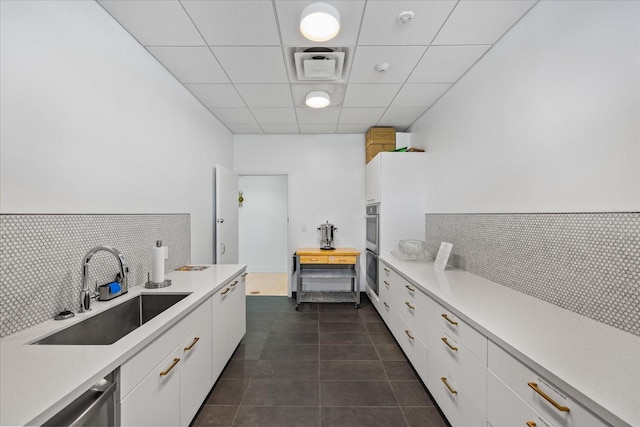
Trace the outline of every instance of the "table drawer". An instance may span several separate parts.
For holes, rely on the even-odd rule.
[[[333,264],[356,264],[357,257],[355,256],[343,255],[334,255],[336,256],[331,255],[333,256],[328,256],[328,263]]]
[[[303,264],[325,264],[329,263],[328,260],[329,256],[317,256],[305,255],[301,255],[300,258],[300,263]]]
[[[556,427],[598,427],[608,425],[572,398],[565,392],[523,364],[491,341],[488,346],[489,362],[489,369],[530,406]]]
[[[443,329],[460,342],[484,364],[487,365],[487,338],[460,319],[449,310],[444,307],[431,298],[426,298],[429,305],[428,312],[436,322],[440,324]]]

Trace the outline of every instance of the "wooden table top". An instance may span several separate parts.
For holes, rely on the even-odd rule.
[[[361,254],[361,252],[354,248],[336,248],[332,250],[324,250],[317,248],[298,248],[296,251],[296,255],[307,256],[345,256],[347,255],[352,256]]]

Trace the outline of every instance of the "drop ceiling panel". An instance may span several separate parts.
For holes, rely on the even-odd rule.
[[[415,121],[425,110],[424,108],[389,108],[378,123],[378,126],[388,126],[395,127],[397,131],[403,131]]]
[[[221,121],[226,124],[248,124],[252,125],[256,123],[256,121],[251,112],[248,108],[209,108],[216,116]]]
[[[309,47],[316,46],[331,46],[335,47],[348,46],[352,46],[356,44],[361,22],[365,1],[361,0],[331,1],[323,1],[335,7],[339,11],[341,20],[340,31],[334,39],[326,42],[314,42],[307,39],[300,33],[299,26],[300,17],[303,9],[314,1],[304,1],[276,0],[275,3],[283,46]]]
[[[261,127],[265,134],[296,134],[300,133],[300,131],[297,124],[293,125],[279,124],[262,124]]]
[[[179,80],[183,83],[231,83],[211,52],[208,47],[149,47],[148,50]]]
[[[215,47],[211,49],[233,83],[288,83],[288,78],[285,67],[282,51],[279,47]]]
[[[237,46],[248,45],[259,46],[264,45],[279,46],[280,42],[272,3],[268,1],[202,1],[182,1],[184,7],[191,18],[200,30],[208,45],[219,46]]]
[[[339,120],[339,124],[352,124],[373,123],[377,123],[384,113],[387,108],[343,108]]]
[[[366,8],[363,23],[358,42],[359,45],[429,45],[457,2],[455,0],[448,0],[446,1],[368,1]],[[402,11],[410,11],[414,13],[414,17],[409,23],[403,23],[397,18]]]
[[[424,109],[432,105],[452,84],[447,83],[427,83],[423,84],[405,84],[392,103],[390,107],[422,107]]]
[[[301,133],[306,134],[331,134],[336,132],[337,124],[306,124],[300,123],[299,127]]]
[[[365,134],[372,125],[370,124],[338,124],[336,132],[342,134]]]
[[[186,84],[185,86],[207,107],[213,108],[216,107],[247,107],[232,84]]]
[[[456,6],[451,15],[432,44],[439,45],[472,44],[493,44],[535,4],[535,0],[529,1],[523,0],[515,1],[493,0],[461,0]]]
[[[274,125],[278,124],[287,125],[297,125],[297,120],[294,108],[252,108],[251,110],[255,118],[261,126],[264,125]]]
[[[234,124],[226,125],[231,132],[235,134],[263,134],[263,131],[257,123],[255,124]]]
[[[387,107],[396,95],[402,85],[398,84],[350,84],[347,88],[343,105],[343,107]]]
[[[98,2],[129,32],[144,46],[204,46],[205,42],[182,7],[179,1],[160,0],[156,1],[148,0],[132,0],[128,1],[112,0],[103,0]]]
[[[455,82],[492,46],[488,45],[463,45],[459,46],[430,46],[410,76],[407,82],[414,83]]]
[[[296,114],[300,125],[322,124],[324,125],[329,124],[333,124],[335,130],[341,108],[327,108],[323,109],[301,108],[296,108]]]
[[[349,81],[351,83],[403,83],[407,78],[425,51],[427,47],[413,46],[379,47],[364,46],[366,47],[357,47]],[[384,62],[390,63],[390,67],[387,72],[381,73],[374,70],[374,66]]]
[[[287,107],[292,108],[293,106],[290,88],[288,84],[237,84],[236,87],[241,96],[249,107],[269,107],[280,108]]]

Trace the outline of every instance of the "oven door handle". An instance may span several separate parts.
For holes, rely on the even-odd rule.
[[[116,390],[116,382],[111,382],[109,386],[80,414],[77,418],[71,421],[69,425],[73,427],[76,426],[82,426],[86,425],[86,421],[108,401],[112,397]]]

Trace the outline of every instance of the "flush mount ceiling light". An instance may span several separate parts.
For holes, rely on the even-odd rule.
[[[306,95],[305,102],[308,107],[313,108],[324,108],[330,105],[330,96],[327,92],[321,91],[312,91]]]
[[[327,41],[333,38],[338,34],[340,27],[340,16],[338,10],[334,7],[326,3],[312,3],[303,10],[300,19],[300,30],[303,36],[311,41],[322,42]]]

